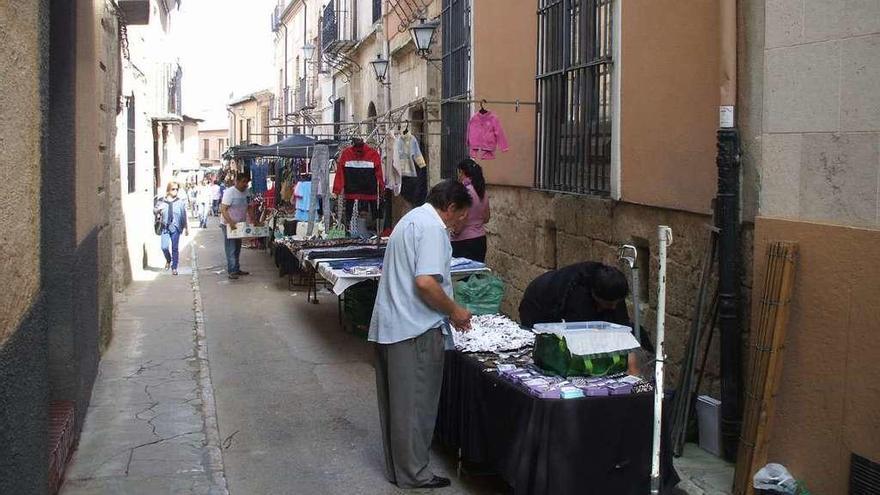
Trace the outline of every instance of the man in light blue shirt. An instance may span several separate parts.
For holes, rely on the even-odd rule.
[[[469,330],[471,313],[453,301],[450,268],[452,250],[448,231],[457,229],[465,219],[472,200],[466,188],[460,182],[448,180],[435,185],[429,193],[426,204],[412,210],[399,221],[392,233],[385,252],[382,276],[379,285],[369,332],[369,340],[375,342],[377,391],[385,457],[387,479],[401,488],[438,488],[451,485],[449,479],[434,475],[429,468],[430,447],[436,419],[443,374],[444,337],[441,328],[448,322],[461,331]]]

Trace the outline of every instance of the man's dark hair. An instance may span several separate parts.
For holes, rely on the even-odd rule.
[[[622,272],[616,268],[606,265],[601,265],[596,268],[593,277],[593,294],[600,299],[606,301],[616,301],[625,298],[628,293],[628,284],[626,279]]]
[[[452,206],[457,209],[472,207],[472,200],[468,191],[464,185],[457,181],[448,178],[432,187],[427,197],[427,202],[437,209],[443,211],[447,210],[448,207]]]
[[[238,172],[236,175],[235,179],[236,181],[245,180],[250,180],[250,175],[246,172]]]

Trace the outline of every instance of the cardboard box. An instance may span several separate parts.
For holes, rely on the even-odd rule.
[[[248,238],[265,237],[269,236],[269,227],[264,225],[262,226],[257,226],[245,222],[241,222],[236,224],[235,230],[227,228],[227,238],[234,239]]]

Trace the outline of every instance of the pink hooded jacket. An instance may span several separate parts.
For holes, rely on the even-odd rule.
[[[499,120],[495,114],[490,111],[484,113],[477,112],[471,118],[468,125],[467,141],[470,157],[476,159],[494,159],[496,149],[507,152],[509,147],[505,134]]]

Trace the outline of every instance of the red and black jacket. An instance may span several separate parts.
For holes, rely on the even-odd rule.
[[[378,199],[378,191],[385,189],[380,156],[376,149],[364,144],[352,146],[342,151],[337,163],[337,169],[332,190],[335,195],[343,194],[345,199],[369,200],[374,201]]]

